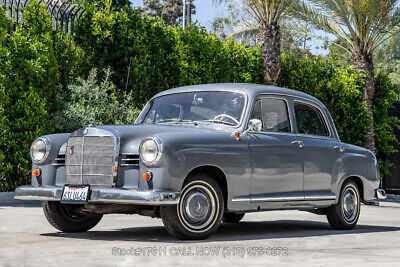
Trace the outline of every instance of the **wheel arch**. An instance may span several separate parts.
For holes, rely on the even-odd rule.
[[[342,189],[344,183],[348,181],[354,181],[356,184],[359,190],[361,200],[364,200],[364,183],[362,178],[358,176],[354,175],[350,175],[342,179],[342,180],[338,189],[338,196],[339,196]],[[337,202],[339,198],[337,196],[336,201]]]
[[[224,209],[226,210],[227,206],[228,192],[228,185],[225,173],[218,167],[211,165],[202,165],[204,166],[200,166],[196,167],[189,172],[185,178],[184,182],[182,186],[183,187],[190,176],[196,173],[204,173],[208,175],[216,181],[220,187],[221,190],[224,197]]]

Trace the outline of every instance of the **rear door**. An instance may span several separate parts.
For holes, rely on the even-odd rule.
[[[334,199],[334,195],[331,191],[332,183],[332,177],[334,174],[334,167],[342,151],[341,145],[334,134],[333,128],[329,123],[328,115],[324,109],[317,104],[303,99],[295,99],[293,103],[295,116],[296,126],[298,139],[303,142],[304,172],[304,193],[306,199],[319,200],[323,200]]]

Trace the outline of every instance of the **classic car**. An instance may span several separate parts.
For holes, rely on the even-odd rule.
[[[15,199],[42,200],[44,213],[51,226],[63,232],[78,232],[90,230],[100,221],[103,215],[113,213],[136,214],[161,218],[169,233],[180,239],[203,239],[215,232],[221,223],[235,223],[240,221],[246,213],[252,212],[284,209],[308,211],[325,215],[333,229],[351,229],[356,226],[360,213],[360,203],[372,204],[378,198],[385,198],[384,190],[379,189],[380,179],[375,154],[366,149],[341,142],[332,119],[326,107],[314,97],[297,91],[277,87],[245,84],[209,84],[183,87],[164,91],[153,97],[144,108],[134,125],[88,126],[71,133],[42,136],[34,141],[31,148],[32,168],[32,185],[18,187],[15,192]]]

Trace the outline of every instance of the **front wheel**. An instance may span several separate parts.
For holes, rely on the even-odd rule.
[[[332,228],[338,230],[348,230],[353,229],[356,225],[359,217],[360,211],[360,195],[359,190],[357,184],[353,181],[346,181],[343,185],[340,194],[338,203],[330,207],[326,210],[327,216],[328,221]]]
[[[77,210],[80,205],[62,204],[60,202],[50,201],[52,202],[43,201],[43,210],[46,218],[51,225],[55,228],[61,231],[66,232],[85,232],[91,229],[97,225],[101,219],[103,215],[101,214],[90,213],[88,214],[79,213]]]
[[[175,206],[162,206],[160,210],[163,222],[167,230],[171,235],[181,239],[204,239],[208,237],[218,229],[223,214],[224,206],[223,194],[217,182],[210,177],[204,174],[196,174],[191,176],[185,184],[182,190],[179,204]]]

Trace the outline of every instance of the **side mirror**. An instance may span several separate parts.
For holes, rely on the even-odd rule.
[[[253,132],[260,132],[262,128],[262,124],[261,120],[257,119],[251,119],[248,124],[248,128],[247,128],[246,132],[252,131]]]

